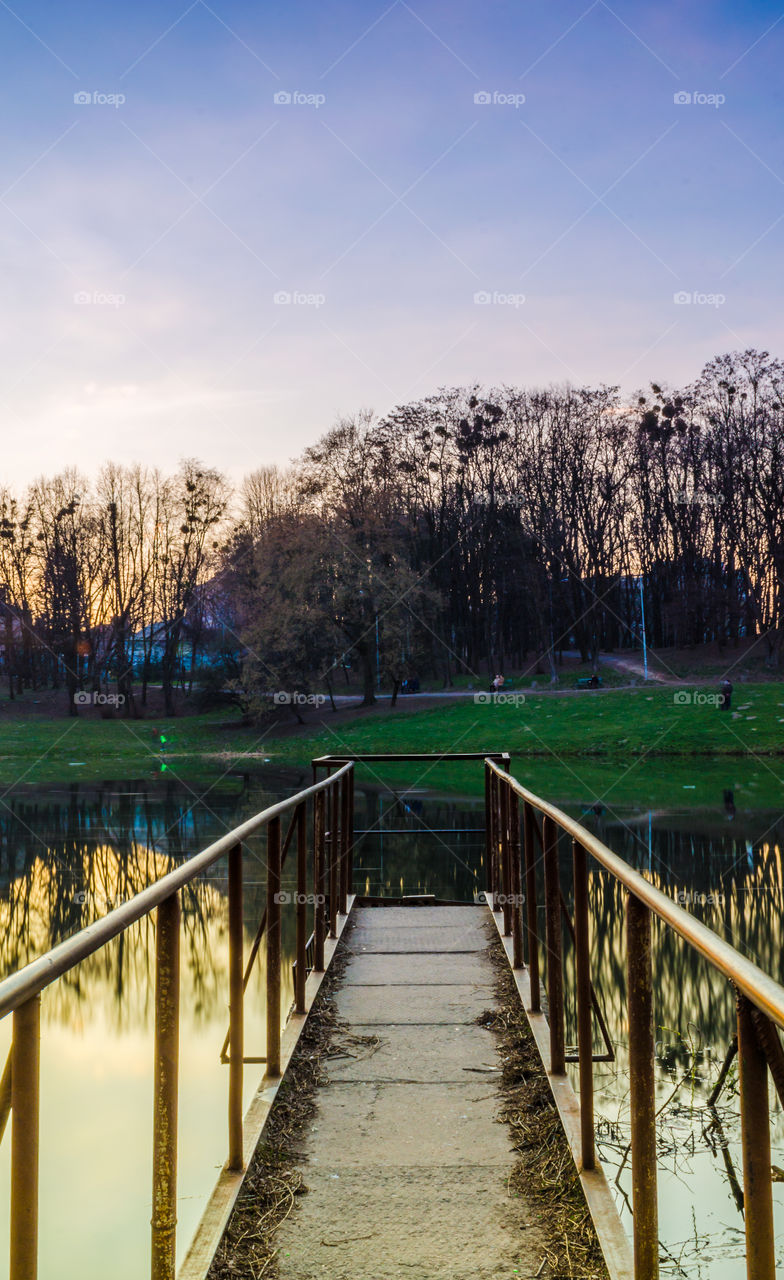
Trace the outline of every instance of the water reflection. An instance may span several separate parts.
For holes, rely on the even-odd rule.
[[[745,1241],[740,1190],[742,1164],[737,1105],[737,1068],[733,1065],[716,1108],[707,1104],[735,1030],[735,998],[733,986],[677,936],[654,920],[654,1014],[657,1037],[657,1089],[660,1214],[664,1274],[728,1279],[745,1275]],[[646,878],[779,981],[783,981],[781,819],[776,811],[738,814],[725,792],[722,812],[654,811],[584,819],[608,845],[645,874]],[[631,1231],[629,1152],[628,1055],[623,895],[618,882],[594,865],[589,886],[592,914],[592,969],[616,1046],[617,1062],[596,1068],[599,1153],[614,1180],[621,1210]],[[781,1165],[784,1148],[784,1120],[778,1098],[770,1088],[773,1160]],[[572,954],[567,950],[568,987],[567,1034],[574,1041],[576,1032]],[[784,1198],[778,1185],[774,1190],[779,1263],[784,1259]],[[570,884],[567,849],[561,850],[564,882]]]
[[[440,899],[465,902],[473,901],[475,893],[484,887],[484,832],[483,801],[407,791],[387,791],[378,786],[357,790],[355,823],[356,831],[355,888],[359,893],[375,896],[431,894]]]
[[[730,1280],[745,1276],[745,1235],[739,1199],[742,1166],[737,1106],[737,1075],[734,1066],[717,1107],[706,1105],[736,1026],[734,988],[671,931],[654,923],[654,942],[660,1221],[663,1275]],[[560,802],[648,879],[775,978],[784,982],[782,850],[781,811],[737,809],[733,787],[720,790],[713,808],[695,810],[671,804],[685,785],[675,778],[665,805],[647,810],[608,808],[600,803]],[[396,795],[366,797],[366,822],[396,831],[364,836],[361,859],[366,893],[430,892],[445,898],[468,900],[483,883],[481,805],[435,797],[415,807]],[[593,863],[590,876],[592,970],[617,1054],[615,1064],[597,1064],[595,1075],[599,1151],[612,1180],[625,1223],[631,1233],[628,1089],[628,1036],[623,892],[617,882]],[[573,951],[565,932],[568,1041],[577,1042]],[[778,1099],[771,1089],[773,1161],[784,1165],[784,1121]],[[784,1261],[784,1198],[779,1184],[774,1191],[779,1261]],[[562,885],[571,907],[571,849],[563,838],[560,851]],[[466,830],[452,839],[442,830],[451,824]],[[437,835],[422,830],[425,816]],[[545,896],[539,867],[539,903]],[[595,1051],[604,1050],[597,1028]]]
[[[143,920],[46,992],[43,1003],[41,1280],[65,1277],[131,1279],[146,1270],[149,1190],[154,935],[151,921]],[[204,789],[164,778],[153,784],[79,784],[11,791],[0,809],[0,975],[10,973],[100,916],[261,808],[309,783],[310,771],[302,770],[231,775]],[[726,1279],[743,1276],[743,1226],[731,1171],[741,1168],[733,1072],[716,1119],[704,1105],[734,1029],[733,989],[671,932],[655,928],[661,1214],[667,1274]],[[738,804],[738,786],[718,788],[711,808],[683,806],[683,783],[675,776],[668,788],[658,783],[655,808],[617,809],[575,797],[560,802],[630,863],[778,980],[784,981],[781,814]],[[183,894],[180,1245],[184,1250],[226,1150],[226,1074],[217,1061],[227,1022],[227,868],[221,863]],[[357,784],[355,886],[359,893],[393,896],[426,893],[451,901],[471,901],[484,882],[482,798],[383,786],[375,779]],[[594,865],[590,877],[593,973],[618,1054],[616,1064],[596,1067],[600,1152],[609,1169],[618,1169],[618,1197],[622,1207],[629,1192],[626,985],[622,894],[617,883]],[[256,929],[264,899],[264,836],[245,849],[245,920],[248,946]],[[264,1053],[264,953],[247,995],[247,1053]],[[293,909],[283,914],[285,1002],[290,1000],[295,920]],[[0,1146],[0,1237],[7,1232],[8,1140]],[[568,1039],[576,1038],[571,945],[566,939]],[[784,1124],[777,1101],[773,1106],[775,1162],[784,1166]],[[572,860],[565,840],[561,850],[563,887],[570,897]],[[8,1051],[11,1020],[0,1021],[0,1058]],[[283,887],[293,887],[293,858],[287,865]],[[247,1099],[258,1081],[248,1072]],[[62,1259],[79,1259],[68,1272]]]
[[[72,1276],[129,1280],[147,1270],[151,1139],[154,925],[145,917],[46,990],[42,998],[41,1215],[41,1280]],[[5,976],[93,921],[258,810],[303,785],[299,775],[230,778],[197,804],[198,791],[169,782],[154,786],[87,786],[26,790],[6,797],[0,828],[0,973]],[[179,1243],[182,1256],[225,1155],[227,1075],[218,1058],[227,1024],[228,960],[226,860],[182,892],[182,918]],[[264,836],[258,836],[244,850],[244,908],[247,943],[256,931],[265,895]],[[262,955],[246,996],[246,1042],[249,1055],[264,1053],[264,967]],[[0,1145],[0,1252],[7,1253],[10,1142]],[[287,1008],[292,997],[293,911],[283,916],[283,1004]],[[0,1058],[4,1062],[10,1043],[11,1019],[0,1021]],[[258,1081],[261,1068],[246,1073],[246,1103]]]

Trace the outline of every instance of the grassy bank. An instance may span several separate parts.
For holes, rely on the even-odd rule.
[[[733,698],[733,709],[729,714],[704,698],[715,698],[715,687],[702,689],[644,688],[563,695],[528,695],[523,704],[460,701],[422,712],[389,713],[382,719],[367,719],[331,730],[327,718],[324,728],[303,738],[267,742],[269,753],[281,761],[330,752],[432,752],[504,750],[526,758],[633,756],[709,757],[784,753],[784,684],[743,685]]]
[[[25,718],[22,704],[10,715],[6,706],[0,726],[0,782],[7,786],[17,781],[37,782],[142,776],[161,769],[162,764],[171,763],[178,774],[203,770],[226,750],[238,756],[261,748],[260,733],[241,728],[238,716],[233,724],[224,713],[147,721],[105,720],[89,718],[48,720],[40,717]]]
[[[784,684],[743,685],[735,692],[731,714],[704,699],[715,696],[715,687],[702,689],[643,688],[566,694],[527,695],[524,702],[497,704],[467,699],[444,703],[427,710],[381,708],[374,714],[355,719],[326,712],[303,731],[282,737],[279,729],[250,729],[227,712],[140,721],[25,717],[23,704],[4,708],[0,728],[0,780],[7,786],[19,780],[36,781],[144,775],[166,764],[181,775],[214,767],[216,762],[254,765],[266,759],[275,763],[302,765],[315,755],[333,752],[439,752],[507,750],[525,761],[543,760],[568,771],[569,762],[676,758],[711,759],[778,755],[784,752]]]

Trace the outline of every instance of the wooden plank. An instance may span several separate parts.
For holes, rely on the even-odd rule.
[[[325,970],[321,973],[310,973],[306,986],[306,1013],[291,1014],[282,1033],[281,1044],[281,1076],[270,1081],[264,1076],[250,1104],[243,1123],[243,1148],[245,1171],[230,1173],[224,1166],[204,1211],[189,1248],[178,1272],[178,1280],[204,1280],[207,1274],[227,1225],[242,1186],[247,1168],[255,1151],[278,1090],[291,1060],[317,994],[326,976],[355,901],[354,895],[348,895],[346,916],[338,916],[336,939],[325,941]]]

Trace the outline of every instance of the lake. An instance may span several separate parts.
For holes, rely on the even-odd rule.
[[[142,921],[44,993],[42,1011],[41,1202],[41,1279],[130,1280],[147,1270],[150,1210],[154,943],[152,922]],[[268,804],[309,784],[311,771],[268,768],[185,784],[167,772],[130,782],[13,788],[0,801],[0,972],[4,977],[91,921]],[[695,765],[637,766],[633,802],[628,783],[605,766],[559,774],[517,762],[515,775],[584,821],[607,844],[778,980],[783,981],[780,784],[765,764]],[[674,936],[655,931],[655,971],[658,1065],[660,1225],[667,1274],[726,1279],[745,1276],[743,1222],[733,1189],[733,1169],[742,1184],[735,1075],[713,1113],[704,1104],[734,1030],[734,993]],[[355,890],[370,894],[432,893],[453,901],[471,901],[484,884],[481,766],[441,767],[418,778],[413,766],[357,776]],[[227,867],[219,864],[183,896],[179,1233],[182,1256],[226,1154],[227,1069],[218,1060],[228,1021]],[[629,1187],[625,976],[622,895],[606,873],[594,867],[590,881],[593,973],[616,1049],[616,1062],[596,1065],[598,1146],[628,1228]],[[246,948],[253,940],[264,898],[264,836],[249,842],[244,854]],[[264,970],[262,957],[246,995],[246,1053],[264,1053]],[[284,1003],[290,1002],[294,921],[292,908],[283,917]],[[0,1236],[6,1237],[10,1144],[7,1136],[0,1149]],[[773,1114],[774,1163],[784,1167],[784,1124],[777,1102]],[[561,853],[564,891],[570,897],[570,857],[565,841]],[[0,1023],[0,1054],[4,1063],[10,1041],[10,1018]],[[246,1070],[246,1102],[255,1088],[261,1067]],[[775,1186],[777,1225],[784,1230],[781,1186]],[[574,1008],[569,1002],[567,1040],[574,1040]],[[292,859],[283,885],[291,886]]]

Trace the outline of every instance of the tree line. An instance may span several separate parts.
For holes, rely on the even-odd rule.
[[[131,637],[140,638],[142,693],[160,651],[160,678],[171,699],[187,639],[190,663],[220,628],[242,698],[260,708],[273,696],[331,690],[346,678],[359,679],[367,703],[381,683],[396,691],[405,677],[438,677],[447,687],[458,672],[483,680],[489,671],[540,664],[556,679],[560,652],[569,647],[595,665],[600,651],[640,647],[643,625],[649,646],[735,645],[744,637],[761,636],[770,665],[780,662],[784,594],[784,364],[763,351],[724,354],[708,363],[694,383],[677,391],[657,384],[630,400],[617,387],[449,388],[378,417],[366,411],[340,421],[286,469],[262,465],[231,494],[223,476],[187,461],[175,476],[107,466],[91,489],[74,473],[39,482],[20,500],[0,492],[0,584],[6,604],[6,678],[20,690],[36,680],[63,680],[71,693],[81,680],[113,678],[132,699]]]
[[[140,467],[104,466],[93,485],[75,470],[38,480],[19,499],[7,488],[0,489],[0,590],[5,681],[11,698],[48,686],[66,689],[69,713],[77,715],[80,691],[99,692],[109,680],[116,683],[118,702],[129,715],[137,713],[136,696],[145,703],[150,680],[155,676],[162,684],[167,712],[174,710],[174,685],[181,674],[183,642],[188,641],[193,662],[204,637],[208,582],[219,546],[219,527],[227,514],[228,489],[221,475],[187,459],[173,477]]]

